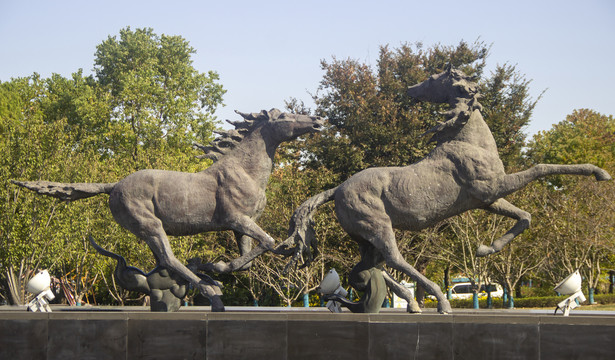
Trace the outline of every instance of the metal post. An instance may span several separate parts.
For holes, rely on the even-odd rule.
[[[493,307],[493,300],[490,289],[489,290],[487,294],[487,307],[488,309],[492,309]]]
[[[594,299],[595,288],[591,287],[589,287],[589,293],[588,298],[590,306],[591,305],[596,304],[595,300]]]
[[[383,306],[382,307],[386,308],[390,308],[390,302],[388,297],[387,296],[383,302]]]
[[[503,290],[503,294],[502,298],[503,302],[503,307],[506,308],[508,301],[508,292],[506,287],[504,287]]]

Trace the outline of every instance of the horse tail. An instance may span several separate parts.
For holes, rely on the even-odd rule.
[[[127,267],[127,263],[125,259],[120,255],[107,250],[103,248],[95,242],[94,238],[93,238],[90,234],[89,239],[90,244],[94,247],[96,251],[105,256],[110,257],[118,261],[118,266],[120,266]]]
[[[338,187],[336,187],[318,194],[308,199],[296,209],[289,223],[289,236],[283,244],[285,246],[291,244],[295,244],[295,258],[292,262],[296,262],[298,256],[308,255],[304,260],[304,265],[308,265],[314,257],[318,255],[318,242],[315,234],[313,216],[319,207],[332,200]]]
[[[91,197],[103,193],[110,194],[117,183],[61,183],[45,181],[22,181],[10,180],[14,184],[28,189],[43,195],[54,197],[66,201],[71,201]]]
[[[150,293],[150,288],[147,281],[147,275],[141,270],[135,267],[128,266],[125,258],[120,255],[107,250],[97,244],[90,234],[89,239],[91,244],[96,250],[96,251],[105,256],[115,259],[117,262],[116,268],[114,272],[114,276],[118,284],[123,288],[127,290],[140,292],[148,294]]]

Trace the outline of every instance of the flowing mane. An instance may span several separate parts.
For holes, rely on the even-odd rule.
[[[478,92],[478,86],[473,77],[467,75],[461,71],[456,69],[449,65],[444,73],[438,75],[446,79],[440,79],[441,83],[446,85],[447,90],[440,93],[444,97],[429,100],[439,103],[448,103],[452,108],[443,114],[447,120],[439,123],[424,134],[433,134],[428,143],[434,142],[440,144],[454,137],[467,122],[471,114],[476,110],[482,111],[483,107],[478,101],[480,95]]]
[[[205,153],[196,157],[202,159],[210,159],[215,162],[232,151],[246,136],[264,123],[278,119],[282,113],[279,109],[272,109],[268,111],[264,110],[258,113],[243,113],[236,110],[235,112],[243,117],[244,121],[236,121],[226,120],[229,124],[233,125],[236,129],[214,131],[218,136],[211,142],[209,146],[205,146],[195,143],[194,146]]]

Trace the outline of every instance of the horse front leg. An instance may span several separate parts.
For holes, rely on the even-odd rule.
[[[511,174],[504,175],[496,179],[488,180],[477,180],[472,183],[472,192],[475,197],[491,202],[506,196],[523,188],[531,182],[543,177],[550,175],[572,175],[593,176],[599,181],[604,181],[611,180],[610,174],[604,170],[594,165],[590,164],[562,165],[560,164],[538,164],[526,170]]]
[[[242,256],[248,254],[252,250],[253,246],[253,239],[250,237],[241,233],[235,231],[234,233],[238,246],[240,255]],[[247,270],[251,267],[252,263],[251,261],[237,269],[240,271],[244,271]]]
[[[207,276],[199,277],[178,260],[173,253],[167,236],[162,227],[162,224],[157,220],[153,220],[148,224],[142,225],[142,228],[135,233],[146,242],[154,254],[158,261],[159,265],[175,273],[194,285],[204,295],[210,300],[212,312],[221,312],[226,311],[220,297],[222,293],[220,289],[222,287],[220,283]]]
[[[520,209],[503,199],[499,199],[483,209],[492,213],[508,217],[517,220],[516,224],[507,232],[501,237],[493,241],[490,246],[480,245],[475,256],[482,257],[501,251],[503,247],[513,240],[517,236],[524,231],[529,228],[531,221],[531,215],[527,212]]]
[[[234,259],[228,263],[221,261],[217,263],[210,263],[199,266],[199,270],[211,271],[219,273],[228,273],[240,270],[247,269],[252,260],[264,253],[274,249],[275,241],[250,218],[246,216],[235,220],[231,222],[231,227],[234,231],[236,235],[241,235],[238,239],[238,243],[240,247],[240,257]],[[259,243],[257,247],[252,248],[251,239],[256,239]],[[246,242],[249,242],[249,248],[246,243]]]

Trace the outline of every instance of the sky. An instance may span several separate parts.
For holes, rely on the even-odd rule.
[[[315,93],[324,74],[320,66],[321,60],[354,59],[376,66],[380,46],[398,47],[403,44],[422,42],[426,48],[436,44],[457,45],[461,41],[472,43],[478,40],[492,46],[486,73],[503,64],[514,65],[530,82],[531,97],[536,98],[546,89],[525,132],[531,135],[565,119],[575,109],[588,108],[607,115],[614,115],[615,0],[456,1],[442,0],[436,2],[407,0],[351,1],[322,0],[246,1],[181,1],[138,0],[80,1],[0,0],[0,82],[31,75],[35,72],[47,77],[54,73],[67,77],[82,68],[85,74],[93,73],[95,48],[110,36],[118,36],[121,28],[152,28],[156,34],[180,35],[198,52],[193,57],[193,64],[199,72],[216,71],[225,90],[224,106],[215,113],[219,119],[239,120],[233,111],[254,112],[275,107],[284,109],[284,101],[293,97],[313,106],[310,94]]]

